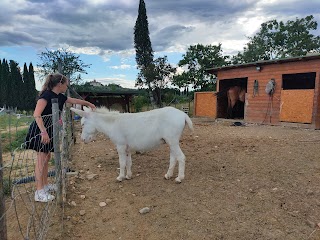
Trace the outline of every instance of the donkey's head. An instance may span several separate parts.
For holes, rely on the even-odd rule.
[[[72,108],[69,109],[77,114],[82,117],[81,120],[82,132],[81,136],[81,140],[87,143],[91,141],[95,140],[97,132],[95,125],[94,118],[94,114],[90,108],[84,107],[84,111],[78,109]]]

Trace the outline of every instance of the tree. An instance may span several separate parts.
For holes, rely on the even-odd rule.
[[[152,62],[153,64],[153,51],[149,34],[148,22],[145,4],[144,0],[140,0],[139,5],[138,16],[135,24],[134,31],[134,45],[136,52],[136,57],[137,67],[139,71],[137,79],[136,86],[147,86],[151,103],[155,108],[155,102],[153,96],[151,84],[153,80],[154,73],[152,73],[153,69]]]
[[[32,64],[30,64],[30,72],[27,68],[26,63],[24,64],[23,73],[21,70],[17,62],[13,60],[7,61],[5,58],[0,64],[0,106],[16,107],[20,110],[30,110],[34,109],[35,105],[35,101],[37,92],[35,88],[34,72],[33,69]],[[16,91],[19,94],[11,94]]]
[[[168,62],[167,56],[163,56],[165,57],[158,57],[158,58],[154,60],[153,67],[153,71],[154,75],[152,85],[152,87],[155,93],[156,97],[156,101],[158,106],[162,107],[162,90],[167,87],[167,86],[172,80],[172,78],[176,71],[176,68],[172,67]]]
[[[243,52],[238,52],[238,54],[234,56],[232,60],[233,64],[238,64],[251,62],[255,62],[261,60],[268,60],[291,57],[303,56],[310,52],[320,52],[320,37],[312,35],[310,32],[317,29],[317,23],[312,15],[303,18],[298,18],[294,21],[288,21],[285,23],[281,21],[273,20],[262,23],[259,31],[255,36],[247,38],[250,40],[244,48]]]
[[[9,69],[9,65],[6,59],[3,59],[2,63],[1,64],[0,81],[1,88],[0,89],[1,93],[0,91],[1,106],[10,104],[9,103],[8,100],[9,92],[9,87],[8,89],[9,82],[9,75],[10,71]]]
[[[183,59],[179,61],[178,66],[183,67],[188,69],[180,75],[176,75],[172,83],[179,87],[185,87],[192,83],[194,89],[207,90],[214,90],[215,84],[215,77],[211,74],[207,73],[206,69],[210,68],[215,67],[227,65],[229,64],[228,60],[229,56],[223,56],[222,53],[221,44],[217,45],[208,45],[196,44],[198,45],[193,45],[188,48],[187,52],[183,55]]]
[[[24,86],[25,89],[27,93],[25,97],[25,110],[31,110],[35,108],[36,102],[37,93],[38,93],[36,89],[35,82],[34,71],[32,63],[29,64],[29,69],[26,68],[26,63],[25,65],[25,69],[23,74]]]
[[[24,99],[23,103],[21,107],[22,107],[21,109],[25,110],[29,110],[27,106],[28,104],[29,94],[33,94],[31,93],[29,93],[28,85],[29,79],[29,73],[26,62],[24,64],[22,77],[23,79],[23,87],[20,91],[20,95],[22,99]]]
[[[19,92],[23,87],[23,83],[19,65],[18,64],[16,61],[12,60],[10,60],[9,63],[10,73],[9,71],[7,86],[8,93],[6,101],[7,101],[7,105],[12,107],[16,107],[20,110],[24,100],[24,99],[18,97],[14,94],[12,94],[10,93]]]
[[[86,64],[81,60],[79,55],[74,54],[66,49],[57,50],[53,51],[46,49],[46,52],[39,53],[39,56],[41,63],[37,64],[38,69],[39,67],[39,72],[42,78],[43,78],[50,73],[55,72],[60,70],[61,73],[69,77],[71,82],[76,83],[81,80],[80,74],[76,75],[76,73],[82,73],[87,74],[85,69],[90,67],[92,64]],[[59,70],[59,63],[61,63],[62,68]]]
[[[4,84],[4,78],[3,69],[3,65],[0,59],[0,108],[4,103],[4,90],[3,92]],[[3,60],[4,62],[4,59]]]

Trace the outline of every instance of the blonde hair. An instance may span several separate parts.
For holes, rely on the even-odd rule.
[[[39,93],[39,97],[44,91],[48,90],[51,90],[60,83],[64,84],[68,79],[67,78],[67,77],[62,74],[58,73],[55,73],[47,75],[46,79],[41,91]]]

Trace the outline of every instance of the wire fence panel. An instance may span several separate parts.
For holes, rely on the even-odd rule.
[[[40,169],[40,171],[48,175],[48,182],[52,184],[61,183],[61,203],[59,204],[57,199],[44,203],[35,201],[36,181],[35,173],[37,166],[37,151],[31,149],[27,149],[27,144],[36,144],[33,146],[40,149],[45,146],[37,146],[37,141],[32,141],[42,137],[38,133],[29,143],[25,141],[29,128],[36,127],[32,123],[35,119],[30,116],[10,112],[0,115],[0,129],[3,164],[0,168],[3,174],[3,179],[0,179],[3,184],[2,193],[5,203],[5,211],[0,214],[0,220],[6,219],[7,231],[8,239],[17,239],[29,240],[34,239],[39,240],[46,239],[49,230],[52,224],[59,225],[58,229],[63,230],[63,209],[66,202],[67,172],[70,171],[68,164],[70,153],[69,149],[73,143],[72,115],[69,109],[65,108],[64,112],[58,112],[58,119],[54,121],[52,116],[46,116],[43,118],[48,131],[53,130],[53,126],[57,126],[59,132],[57,142],[57,147],[56,151],[61,153],[60,172],[56,171],[55,159],[52,154],[48,166],[48,174],[46,169]],[[60,176],[60,180],[56,180],[56,176]],[[56,139],[50,138],[51,143]],[[53,146],[49,144],[47,147]],[[57,221],[57,215],[59,220]]]

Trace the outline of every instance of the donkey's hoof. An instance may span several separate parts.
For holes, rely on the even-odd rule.
[[[171,176],[167,174],[165,174],[164,178],[168,180],[172,177]]]
[[[175,179],[176,184],[177,183],[181,183],[182,181],[182,179],[178,177],[176,178]]]
[[[123,182],[121,181],[125,178],[123,177],[119,177],[121,176],[117,177],[116,180],[119,182]]]
[[[128,180],[132,179],[132,177],[127,175],[126,176],[127,181]]]

